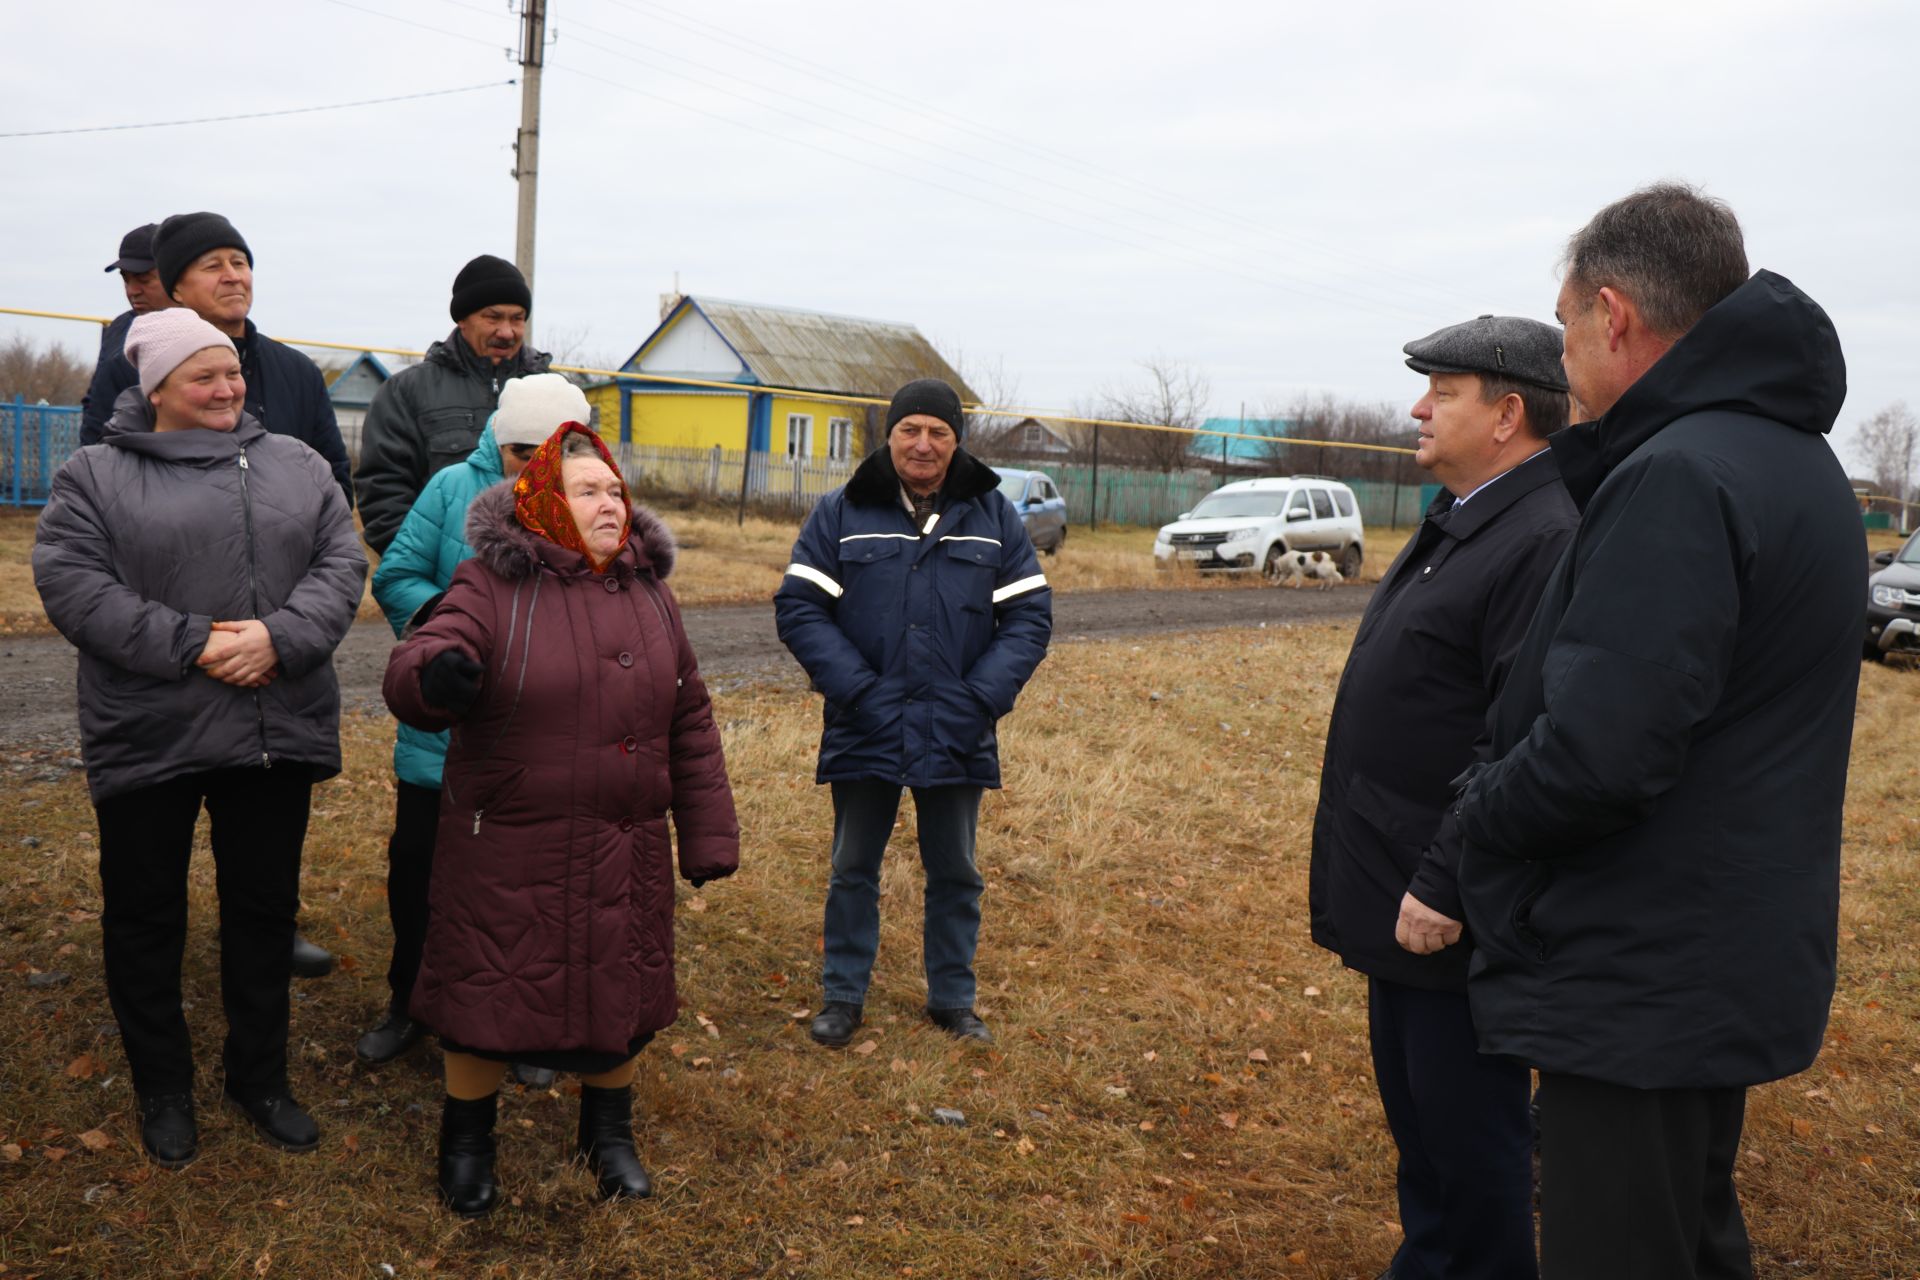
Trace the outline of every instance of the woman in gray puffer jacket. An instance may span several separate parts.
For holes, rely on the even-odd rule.
[[[99,824],[106,982],[141,1106],[143,1143],[154,1162],[180,1168],[197,1154],[191,1045],[181,1006],[180,972],[186,932],[187,874],[195,824],[203,804],[209,815],[220,905],[225,1095],[269,1142],[296,1152],[317,1146],[317,1127],[288,1092],[289,962],[311,785],[339,772],[339,691],[330,658],[355,616],[367,567],[343,495],[321,457],[294,438],[270,434],[245,412],[239,360],[228,337],[184,308],[140,316],[130,330],[126,350],[142,381],[118,400],[103,443],[78,450],[58,472],[37,530],[33,572],[48,618],[79,651],[79,717],[88,781]]]

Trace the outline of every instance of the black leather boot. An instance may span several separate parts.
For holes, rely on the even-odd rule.
[[[152,1162],[166,1169],[180,1169],[191,1163],[197,1156],[198,1133],[192,1096],[188,1094],[142,1096],[138,1099],[142,1120],[141,1136],[143,1148]]]
[[[335,961],[333,955],[296,931],[292,947],[292,971],[295,977],[308,978],[324,977],[332,971]]]
[[[600,1088],[583,1084],[577,1144],[580,1156],[596,1176],[602,1199],[647,1198],[652,1192],[651,1177],[638,1158],[634,1147],[631,1121],[632,1087]]]
[[[394,1060],[418,1044],[425,1034],[425,1028],[407,1015],[403,1008],[390,1007],[386,1017],[357,1041],[355,1048],[356,1056],[361,1062],[371,1066],[383,1065]]]
[[[438,1190],[450,1210],[461,1217],[480,1217],[495,1208],[499,1196],[495,1175],[495,1132],[497,1093],[475,1100],[444,1098],[438,1153]]]

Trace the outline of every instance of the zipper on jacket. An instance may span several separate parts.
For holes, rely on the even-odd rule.
[[[237,463],[239,471],[247,549],[248,577],[253,609],[256,619],[260,611],[260,600],[258,588],[254,528],[248,479],[250,467],[244,446],[237,446],[238,452]],[[268,748],[264,712],[258,688],[251,691],[255,707],[263,768],[271,768],[272,761]]]
[[[477,836],[480,832],[481,821],[483,816],[483,810],[477,809],[473,812],[473,824],[472,833]]]

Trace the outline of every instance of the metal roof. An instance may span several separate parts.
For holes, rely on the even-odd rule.
[[[956,371],[913,325],[688,295],[654,333],[656,338],[689,307],[699,310],[740,357],[760,385],[888,398],[902,385],[917,378],[936,377],[951,384],[964,402],[975,403],[978,399]]]

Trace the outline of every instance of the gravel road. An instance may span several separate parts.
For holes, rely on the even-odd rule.
[[[1325,591],[1306,589],[1189,590],[1178,589],[1062,594],[1056,600],[1054,642],[1104,639],[1145,633],[1342,620],[1359,617],[1371,595],[1371,586],[1351,585]],[[0,638],[0,749],[63,753],[77,747],[74,689],[76,651],[59,636],[50,635]],[[717,688],[741,679],[795,674],[798,670],[776,638],[770,603],[687,607],[686,624],[704,674]],[[335,658],[348,708],[379,708],[381,680],[393,638],[386,626],[374,621],[356,623]]]

